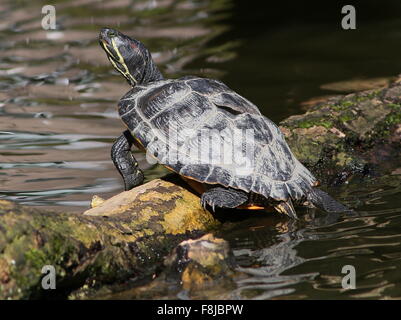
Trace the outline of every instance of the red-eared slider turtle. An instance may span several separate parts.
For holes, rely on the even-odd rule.
[[[340,212],[348,209],[315,186],[317,182],[314,176],[295,158],[278,127],[270,120],[261,114],[256,106],[229,88],[220,81],[192,76],[176,79],[164,79],[153,61],[150,53],[141,42],[112,29],[105,28],[100,31],[99,41],[113,67],[124,76],[133,88],[121,99],[118,105],[119,114],[128,129],[117,139],[112,148],[112,160],[123,178],[126,191],[142,183],[144,176],[130,150],[134,144],[154,157],[158,162],[182,176],[200,194],[203,207],[240,208],[258,209],[272,207],[296,219],[293,203],[302,204],[307,201],[317,207],[329,212]],[[229,154],[243,161],[231,161],[222,150],[230,150]],[[246,136],[237,133],[250,133],[250,139],[245,139]]]

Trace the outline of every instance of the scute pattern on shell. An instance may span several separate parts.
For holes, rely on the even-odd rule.
[[[288,146],[282,133],[273,122],[261,114],[256,106],[230,89],[220,81],[194,77],[187,77],[182,79],[158,81],[144,86],[138,86],[129,91],[119,102],[119,112],[122,119],[132,133],[148,151],[153,156],[161,163],[171,168],[182,175],[209,184],[218,184],[258,194],[278,200],[286,200],[290,198],[296,200],[304,198],[316,181],[314,177],[294,156]],[[253,139],[244,144],[242,139],[233,139],[233,130],[253,132]],[[219,133],[210,137],[214,143],[205,145],[199,141],[203,129],[214,130]],[[223,148],[227,148],[234,154],[240,156],[241,163],[225,161],[226,154],[218,150],[228,150]],[[245,163],[251,171],[242,172]]]

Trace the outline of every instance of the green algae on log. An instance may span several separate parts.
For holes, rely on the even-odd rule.
[[[280,128],[285,135],[286,139],[297,158],[303,163],[326,184],[342,183],[355,173],[368,174],[373,171],[378,171],[382,174],[388,173],[387,169],[394,170],[393,163],[399,162],[401,141],[401,78],[386,88],[372,90],[331,98],[313,107],[305,114],[291,116],[280,123]]]
[[[210,230],[218,224],[211,214],[200,206],[198,197],[185,189],[170,182],[158,179],[109,199],[99,206],[86,212],[86,214],[58,213],[19,206],[8,201],[0,201],[0,299],[18,299],[37,298],[48,296],[66,297],[72,290],[94,281],[101,283],[108,283],[151,275],[161,261],[180,241],[190,238],[193,232]],[[41,288],[42,268],[46,265],[53,265],[56,270],[57,290],[45,290]]]

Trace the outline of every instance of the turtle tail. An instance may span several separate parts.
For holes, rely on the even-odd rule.
[[[320,209],[330,213],[347,212],[351,212],[352,210],[347,207],[334,199],[328,194],[325,192],[317,188],[312,188],[310,192],[309,192],[307,196],[307,200],[313,204],[316,207]]]

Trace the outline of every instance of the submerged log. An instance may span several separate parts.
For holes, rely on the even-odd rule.
[[[164,257],[181,242],[218,226],[219,222],[208,212],[201,208],[198,197],[177,183],[158,179],[127,192],[123,192],[108,200],[94,199],[94,207],[83,214],[59,213],[24,207],[5,201],[0,201],[0,299],[38,298],[45,296],[67,297],[70,292],[94,281],[104,284],[131,279],[138,279],[154,274],[158,267],[162,267]],[[401,81],[396,81],[390,87],[333,98],[314,107],[305,114],[290,117],[282,122],[280,127],[294,153],[305,164],[326,184],[342,183],[357,173],[368,174],[396,169],[399,164],[401,137]],[[196,259],[187,265],[181,279],[183,285],[190,289],[206,283],[203,278],[209,268],[202,269],[205,273],[199,274],[201,268]],[[46,265],[54,265],[56,272],[56,290],[42,290],[42,268]],[[200,257],[206,257],[196,248],[195,253]],[[222,252],[228,251],[222,245]]]

